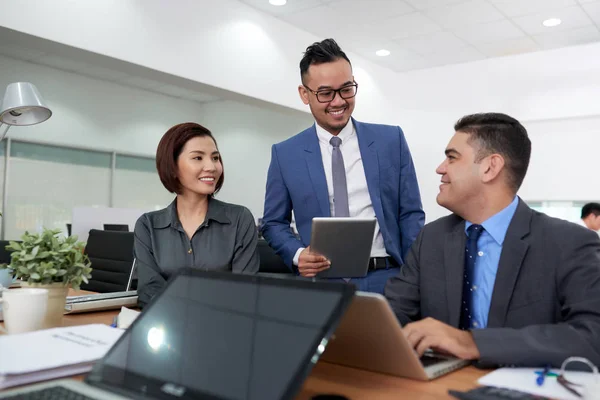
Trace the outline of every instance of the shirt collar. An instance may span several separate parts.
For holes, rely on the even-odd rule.
[[[177,201],[176,199],[167,207],[156,214],[154,226],[158,228],[164,228],[169,226],[174,227],[178,227],[180,223],[177,212]],[[206,218],[207,226],[210,220],[224,224],[232,223],[231,222],[227,215],[224,203],[213,198],[209,198],[208,209]]]
[[[518,198],[516,195],[512,202],[508,206],[485,221],[481,224],[485,230],[499,245],[502,245],[511,221],[516,211],[518,204]],[[473,224],[466,220],[465,227],[465,232]]]
[[[337,136],[342,140],[342,146],[351,136],[355,134],[355,132],[352,121],[351,119],[347,124]],[[315,122],[316,131],[318,136],[319,142],[324,143],[330,146],[330,139],[334,136],[323,128],[317,123]]]

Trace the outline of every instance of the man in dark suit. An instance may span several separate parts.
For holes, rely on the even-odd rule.
[[[300,65],[301,84],[298,89],[302,101],[309,106],[316,123],[311,127],[291,138],[272,147],[272,158],[268,173],[262,230],[262,234],[269,244],[293,271],[303,276],[312,277],[329,267],[329,261],[322,256],[310,251],[311,226],[313,217],[376,217],[377,223],[371,251],[370,269],[367,277],[350,280],[361,290],[382,293],[387,280],[396,273],[405,255],[424,223],[424,216],[414,167],[408,147],[400,127],[362,123],[351,118],[358,88],[353,76],[349,59],[332,38],[308,46]],[[289,230],[293,210],[300,239]]]
[[[583,356],[600,366],[600,242],[598,235],[575,224],[553,218],[530,209],[516,194],[525,176],[530,159],[531,145],[524,127],[516,120],[506,115],[489,113],[466,116],[457,122],[454,135],[446,149],[446,158],[437,170],[442,182],[436,201],[454,213],[426,225],[415,241],[399,274],[388,282],[384,292],[404,329],[404,333],[420,355],[429,348],[465,359],[477,360],[484,365],[559,366],[568,356]]]

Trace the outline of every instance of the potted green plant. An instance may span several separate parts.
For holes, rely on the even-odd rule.
[[[0,265],[0,269],[8,269],[12,270],[13,275],[22,281],[22,286],[29,287],[42,287],[49,290],[48,309],[46,319],[45,328],[61,326],[69,286],[77,290],[83,282],[87,283],[92,271],[90,260],[84,252],[85,244],[77,241],[77,236],[64,237],[59,230],[44,229],[41,234],[25,232],[21,237],[22,243],[10,241],[6,249],[11,251],[11,261],[9,265]]]

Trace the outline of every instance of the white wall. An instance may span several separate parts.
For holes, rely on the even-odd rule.
[[[528,130],[532,143],[532,155],[529,172],[519,193],[526,200],[589,200],[600,199],[600,186],[593,184],[596,174],[594,138],[600,135],[600,109],[597,104],[600,91],[600,57],[592,56],[600,54],[600,43],[507,57],[399,74],[398,79],[404,94],[398,97],[399,109],[409,105],[428,112],[432,117],[409,118],[403,126],[407,127],[410,136],[428,221],[448,213],[436,204],[434,199],[439,181],[433,170],[443,160],[443,149],[453,133],[453,124],[460,116],[478,112],[504,112],[520,120]]]
[[[267,172],[271,156],[271,146],[305,129],[314,122],[310,114],[301,114],[295,111],[284,111],[277,113],[265,109],[233,102],[220,102],[203,105],[202,121],[213,131],[223,157],[225,176],[225,183],[217,198],[222,200],[247,206],[252,212],[256,219],[262,216]]]
[[[401,105],[411,105],[419,109],[441,112],[451,112],[459,115],[484,110],[501,110],[523,121],[598,115],[600,111],[597,105],[600,91],[600,49],[600,43],[584,45],[480,61],[400,74],[399,79],[402,86],[410,95],[399,99]]]
[[[175,0],[167,2],[163,0],[88,0],[83,3],[66,0],[54,0],[50,2],[40,2],[36,0],[19,0],[19,7],[4,7],[0,17],[0,25],[18,31],[192,80],[298,110],[306,110],[297,94],[296,88],[299,82],[299,62],[304,49],[319,38],[235,0]],[[389,121],[395,120],[393,113],[398,111],[392,101],[398,93],[396,86],[397,74],[357,56],[352,56],[357,78],[361,83],[361,97],[368,106],[357,111],[357,116],[365,119]],[[28,10],[27,16],[22,13],[23,8]]]
[[[201,104],[107,82],[44,66],[0,56],[0,87],[5,88],[10,82],[21,81],[29,81],[35,84],[53,112],[53,116],[43,124],[27,127],[14,127],[9,130],[8,136],[18,139],[24,139],[62,145],[77,146],[110,151],[116,150],[129,153],[154,156],[159,139],[169,127],[177,123],[197,120],[202,108]]]
[[[532,143],[532,157],[529,171],[520,193],[523,198],[529,200],[553,200],[600,201],[600,192],[598,162],[598,156],[600,152],[600,115],[590,117],[534,121],[525,124],[529,132]]]
[[[196,103],[118,84],[94,79],[44,66],[0,56],[0,88],[14,81],[31,81],[37,86],[53,112],[53,116],[42,124],[29,127],[14,127],[9,130],[9,136],[16,139],[110,151],[114,151],[154,157],[158,142],[169,127],[177,123],[191,121],[200,123],[213,131],[223,155],[226,171],[226,182],[219,196],[222,200],[245,205],[251,210],[257,219],[262,215],[267,171],[270,159],[271,145],[287,138],[314,123],[310,114],[278,107],[278,111],[265,107],[253,106],[231,101],[221,101],[210,103]],[[115,185],[116,206],[124,206],[123,183],[137,172],[117,170]],[[165,192],[157,201],[162,203],[173,196]],[[90,187],[99,185],[93,182],[86,182]],[[154,184],[161,185],[156,175]],[[108,190],[107,186],[103,184],[101,189]],[[140,177],[147,174],[139,172]]]

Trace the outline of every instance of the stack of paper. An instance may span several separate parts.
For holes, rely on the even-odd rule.
[[[124,332],[120,329],[113,328],[102,324],[95,324],[70,327],[49,329],[21,334],[0,336],[0,389],[38,381],[79,374],[89,371],[97,360],[103,357]]]
[[[579,400],[579,398],[565,389],[552,377],[546,377],[542,386],[538,386],[536,382],[536,372],[542,368],[535,369],[529,368],[500,368],[484,376],[478,380],[478,383],[485,386],[492,386],[516,390],[536,395],[548,397],[561,400]],[[587,372],[583,372],[567,371],[564,376],[570,381],[584,386],[589,388],[595,380],[594,374]],[[559,373],[560,371],[555,369],[551,372]]]
[[[121,307],[121,311],[117,317],[117,326],[122,329],[127,329],[140,314],[140,312],[131,309],[126,307]]]

